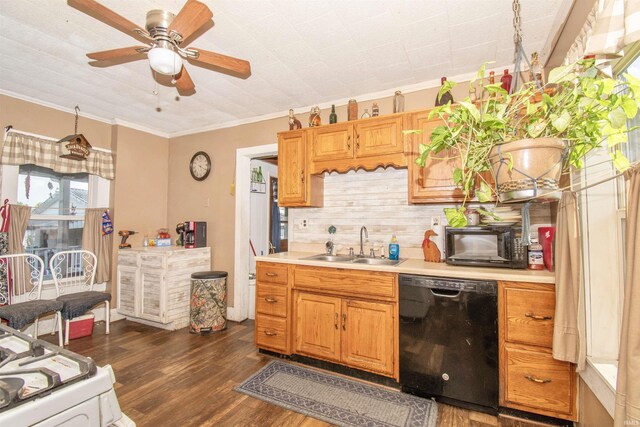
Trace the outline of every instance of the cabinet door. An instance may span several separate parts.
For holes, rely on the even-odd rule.
[[[296,296],[295,312],[296,314],[295,352],[332,361],[340,361],[340,331],[339,326],[341,302],[339,298],[323,296],[298,292]]]
[[[393,374],[394,370],[393,362],[394,358],[394,325],[393,308],[392,304],[347,300],[343,300],[341,325],[342,331],[341,343],[342,353],[342,362],[351,366],[386,374]]]
[[[352,124],[337,124],[335,125],[315,128],[311,131],[312,139],[312,148],[311,159],[314,163],[316,161],[348,159],[353,158]]]
[[[126,316],[137,316],[135,302],[138,296],[139,276],[139,268],[130,266],[118,265],[117,270],[117,312]]]
[[[165,302],[165,297],[166,287],[164,281],[164,277],[163,273],[156,270],[149,270],[141,269],[140,278],[139,317],[149,320],[166,323]]]
[[[356,141],[355,148],[355,153],[357,157],[379,156],[404,152],[404,144],[402,134],[402,116],[385,119],[379,119],[364,120],[355,124],[355,137]]]
[[[279,203],[281,206],[298,205],[305,204],[307,197],[307,190],[306,181],[308,178],[306,168],[306,131],[299,131],[288,132],[278,135],[278,166]]]
[[[428,158],[425,167],[420,167],[414,163],[419,154],[419,144],[429,144],[431,134],[436,127],[444,123],[439,118],[428,119],[428,111],[417,113],[413,116],[413,129],[423,130],[423,134],[416,134],[412,135],[411,151],[409,161],[409,203],[446,202],[464,200],[464,194],[456,185],[453,180],[453,170],[462,165],[456,149],[446,149],[437,154],[431,153]]]

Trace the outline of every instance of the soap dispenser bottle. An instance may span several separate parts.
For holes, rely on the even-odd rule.
[[[389,245],[389,259],[392,260],[398,260],[399,258],[399,243],[398,245],[396,234],[393,234]]]

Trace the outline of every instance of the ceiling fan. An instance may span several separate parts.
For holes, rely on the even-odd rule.
[[[151,68],[159,74],[174,76],[172,81],[181,95],[190,95],[195,93],[195,86],[183,63],[183,59],[192,64],[242,78],[247,78],[251,75],[250,63],[244,60],[197,48],[186,47],[191,40],[210,28],[213,14],[206,5],[196,0],[188,0],[177,15],[164,10],[152,10],[147,13],[145,29],[142,29],[135,24],[94,0],[68,0],[69,5],[125,33],[148,45],[145,46],[133,46],[91,53],[86,55],[99,64],[113,65],[134,60],[144,59],[144,53],[148,57]]]

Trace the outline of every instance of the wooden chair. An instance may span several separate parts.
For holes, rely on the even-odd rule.
[[[0,256],[0,289],[6,290],[8,298],[7,305],[0,306],[0,318],[7,320],[9,327],[20,330],[25,326],[34,323],[34,338],[38,337],[38,323],[39,317],[45,314],[54,313],[54,322],[58,321],[59,331],[58,338],[60,346],[63,346],[61,316],[60,316],[63,305],[61,301],[41,299],[44,270],[44,262],[38,255],[24,253],[20,254],[4,255]]]
[[[69,330],[70,320],[83,315],[97,305],[105,303],[106,334],[109,334],[109,319],[111,294],[93,290],[96,272],[97,258],[92,252],[85,250],[71,250],[56,253],[50,260],[49,264],[51,273],[53,276],[58,296],[57,301],[64,303],[61,313],[65,323],[65,344],[69,344]]]

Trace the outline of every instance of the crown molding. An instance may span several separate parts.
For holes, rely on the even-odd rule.
[[[294,112],[308,112],[312,107],[317,106],[321,109],[325,109],[329,108],[333,105],[339,106],[348,104],[349,99],[355,98],[359,101],[369,101],[392,96],[391,91],[400,90],[405,94],[441,86],[439,78],[386,90],[373,92],[311,105],[298,107],[294,108]],[[227,128],[278,118],[283,118],[288,116],[289,110],[287,110],[244,119],[237,120],[176,132],[169,133],[170,138],[174,138]],[[476,77],[477,71],[467,73],[455,75],[448,77],[449,80],[458,81],[468,81]],[[500,66],[486,69],[487,76],[490,71],[494,71],[499,78],[500,73],[506,68],[513,69],[514,63],[510,63]]]
[[[170,135],[169,133],[150,128],[148,127],[116,118],[110,119],[79,111],[78,116],[110,125],[115,125],[122,126],[147,133],[169,139]],[[0,95],[3,95],[24,101],[70,114],[75,115],[75,108],[69,108],[21,94],[16,93],[5,89],[0,89]]]
[[[255,123],[268,120],[287,117],[288,110],[242,119],[175,132],[166,132],[117,118],[108,119],[80,112],[79,116],[87,118],[112,125],[121,126],[169,139],[222,129]],[[440,86],[440,79],[434,79],[381,91],[368,93],[307,106],[296,107],[293,111],[302,112],[308,112],[314,105],[324,109],[329,108],[333,105],[347,105],[349,99],[355,98],[361,101],[369,101],[391,96],[390,91],[400,90],[405,94]],[[2,89],[0,89],[1,94],[75,115],[75,110]],[[459,74],[448,77],[451,81],[468,81],[474,78],[477,72]],[[496,77],[505,68],[513,69],[514,64],[511,63],[491,68],[487,68],[486,73],[492,71],[496,72]]]

